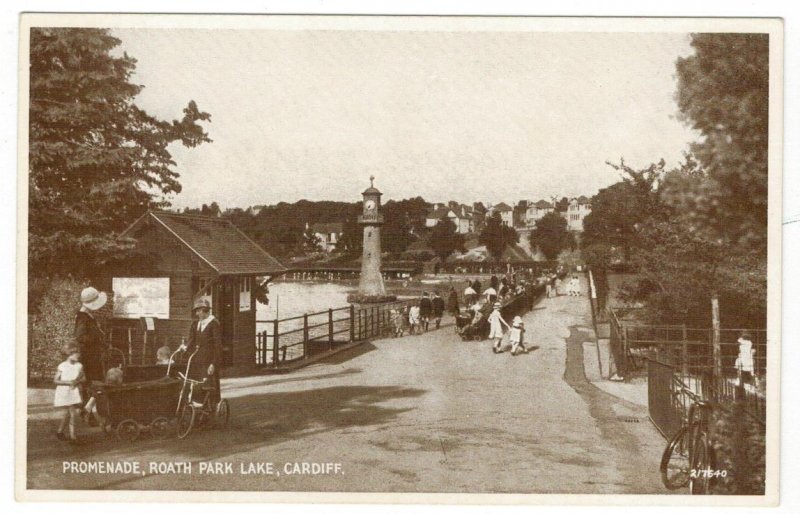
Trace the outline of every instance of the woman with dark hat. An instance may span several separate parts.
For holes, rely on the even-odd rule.
[[[191,324],[186,350],[187,354],[191,356],[195,351],[197,352],[192,359],[188,373],[189,378],[202,381],[207,378],[215,390],[212,394],[212,402],[215,406],[220,397],[219,365],[221,360],[221,344],[222,332],[220,323],[211,313],[211,306],[209,301],[201,298],[196,301],[192,312],[198,319]]]
[[[81,306],[76,316],[74,331],[74,336],[79,348],[84,372],[87,384],[93,381],[103,381],[104,373],[102,361],[102,356],[107,346],[106,338],[95,317],[95,312],[103,307],[107,301],[107,296],[105,292],[101,292],[93,287],[87,287],[81,291],[80,298]]]

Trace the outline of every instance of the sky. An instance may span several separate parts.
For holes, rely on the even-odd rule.
[[[115,29],[111,32],[123,41],[120,49],[138,60],[133,82],[146,86],[135,102],[151,114],[168,119],[178,118],[190,99],[212,115],[207,129],[213,142],[190,150],[176,144],[170,147],[184,190],[170,199],[177,208],[217,201],[223,208],[296,201],[300,199],[357,201],[373,174],[385,200],[423,196],[427,201],[503,202],[591,194],[619,180],[619,173],[605,163],[623,158],[629,164],[643,167],[662,158],[674,166],[698,135],[677,119],[675,59],[690,54],[689,34],[536,32],[183,29]]]

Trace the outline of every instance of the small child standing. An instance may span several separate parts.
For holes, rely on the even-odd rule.
[[[71,444],[77,444],[75,427],[80,414],[80,409],[82,402],[79,386],[85,379],[82,365],[79,361],[80,353],[77,345],[68,345],[63,349],[68,358],[58,366],[54,379],[56,387],[54,397],[54,407],[63,408],[64,414],[56,434],[58,440],[69,440]],[[64,432],[68,425],[69,431],[68,437]]]
[[[524,324],[520,316],[516,316],[513,320],[511,329],[509,331],[509,340],[511,344],[511,355],[518,355],[518,350],[522,350],[519,353],[527,353],[527,349],[524,345]]]
[[[488,322],[490,327],[489,339],[495,340],[494,341],[492,349],[493,353],[502,353],[501,344],[503,337],[503,330],[502,328],[503,324],[506,328],[510,328],[507,322],[502,317],[500,312],[501,304],[499,303],[494,303],[492,311],[488,318]]]

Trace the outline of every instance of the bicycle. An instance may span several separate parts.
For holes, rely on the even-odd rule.
[[[183,382],[176,410],[177,422],[177,438],[182,439],[186,438],[195,426],[199,428],[212,418],[216,421],[217,425],[227,429],[229,423],[230,413],[229,402],[225,399],[221,399],[214,405],[211,394],[216,392],[216,387],[208,383],[208,379],[195,380],[188,377],[188,372],[192,360],[197,350],[188,358],[186,373],[178,372],[178,376]],[[201,402],[195,401],[194,394],[196,385],[204,394]]]
[[[713,476],[714,457],[708,433],[711,404],[685,386],[679,391],[689,397],[692,401],[685,423],[669,441],[662,455],[660,470],[662,481],[667,489],[674,490],[688,485],[690,494],[708,494]]]
[[[179,402],[177,428],[177,438],[182,439],[187,437],[194,427],[201,427],[213,418],[218,427],[228,428],[230,413],[230,409],[227,399],[222,399],[214,405],[212,399],[212,395],[217,389],[208,383],[206,379],[200,381],[192,379],[179,372],[178,374],[185,384],[189,383],[189,390],[187,395],[183,396],[183,402]],[[204,393],[202,402],[194,401],[194,392],[195,386],[200,386],[200,390]],[[181,403],[184,403],[181,410]]]

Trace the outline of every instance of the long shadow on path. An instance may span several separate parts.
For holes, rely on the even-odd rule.
[[[624,478],[623,483],[627,485],[630,493],[665,492],[659,486],[657,464],[650,463],[640,451],[640,441],[619,418],[613,407],[617,405],[633,410],[640,410],[641,407],[608,394],[591,384],[585,376],[584,365],[583,344],[586,340],[586,334],[579,329],[587,327],[571,326],[569,336],[566,341],[566,361],[564,379],[587,405],[590,415],[594,419],[603,439],[612,447],[618,459],[615,463]]]
[[[203,428],[191,433],[184,441],[173,437],[154,439],[146,435],[129,445],[96,431],[86,435],[86,445],[79,447],[71,447],[56,440],[53,434],[55,426],[53,421],[28,420],[28,484],[30,488],[54,488],[53,480],[59,478],[53,476],[57,463],[68,460],[182,460],[196,462],[213,460],[323,433],[353,427],[379,426],[388,423],[400,414],[411,409],[384,407],[382,403],[400,399],[417,397],[427,392],[422,389],[386,386],[377,387],[361,386],[339,386],[288,392],[249,394],[231,399],[231,423],[228,429]],[[100,484],[95,480],[79,481],[65,480],[62,475],[63,483],[58,482],[58,488],[84,489],[126,487],[125,483],[137,481],[140,477],[129,477]]]

